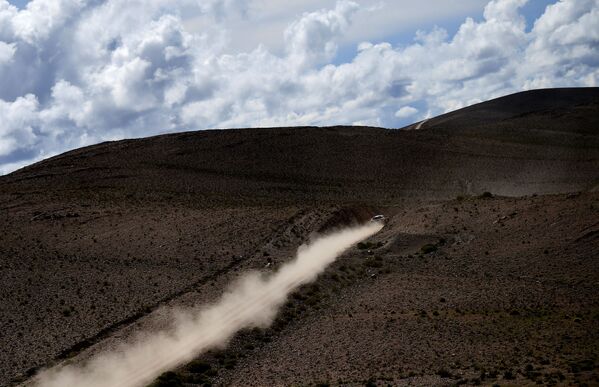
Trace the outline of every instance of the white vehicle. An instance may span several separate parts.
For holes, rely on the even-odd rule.
[[[380,214],[379,215],[375,215],[375,216],[371,218],[371,222],[384,222],[385,220],[385,219],[384,215]]]

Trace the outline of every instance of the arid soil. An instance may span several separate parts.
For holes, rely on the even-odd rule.
[[[383,214],[389,218],[386,227],[368,244],[351,249],[321,277],[292,296],[271,329],[240,332],[226,350],[212,352],[156,382],[165,385],[314,385],[319,383],[356,385],[552,384],[599,384],[599,191],[599,91],[595,89],[568,89],[528,92],[485,103],[427,121],[420,130],[394,130],[360,127],[254,129],[194,132],[106,143],[69,152],[0,178],[0,384],[16,385],[43,367],[84,356],[158,318],[162,306],[200,304],[214,300],[233,279],[248,269],[271,270],[292,257],[296,248],[313,234]]]
[[[535,384],[580,384],[594,385],[598,383],[599,325],[599,194],[584,194],[573,198],[566,195],[518,198],[475,198],[423,205],[397,212],[384,230],[370,242],[383,246],[369,250],[356,247],[335,264],[317,283],[318,289],[313,296],[314,304],[301,311],[302,303],[293,298],[279,321],[282,330],[273,330],[270,342],[256,346],[257,350],[247,351],[247,344],[240,340],[237,350],[224,351],[225,359],[235,359],[236,365],[230,372],[213,360],[211,367],[220,371],[214,382],[226,385],[288,385],[311,384],[376,385]],[[302,317],[285,320],[287,314]],[[433,251],[426,253],[427,243]]]

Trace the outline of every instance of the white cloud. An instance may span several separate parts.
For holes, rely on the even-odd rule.
[[[347,29],[350,23],[350,19],[357,10],[359,6],[354,2],[345,0],[341,0],[337,2],[335,9],[331,10],[323,10],[304,14],[301,18],[291,24],[285,31],[285,38],[288,55],[291,62],[301,68],[311,67],[328,62],[334,58],[337,50],[337,43],[336,39]]]
[[[14,44],[10,44],[0,41],[0,66],[4,63],[11,61],[14,55],[16,49]]]
[[[418,113],[418,109],[415,108],[411,106],[405,106],[401,108],[395,113],[395,117],[400,118],[405,118],[410,117]]]
[[[78,128],[83,128],[87,126],[92,108],[92,102],[86,98],[82,91],[79,87],[75,86],[64,80],[60,80],[52,89],[52,102],[47,109],[40,112],[41,121],[49,123],[64,120],[66,124],[65,127],[69,127],[69,123],[73,123]],[[57,133],[56,128],[53,133]],[[40,130],[44,130],[43,126]]]
[[[486,5],[483,20],[466,19],[453,36],[439,28],[416,33],[414,43],[399,48],[385,42],[356,44],[355,56],[346,63],[332,65],[338,46],[356,30],[372,30],[380,20],[364,16],[398,13],[392,2],[372,11],[372,2],[362,5],[345,0],[332,3],[325,9],[302,13],[279,35],[287,48],[280,52],[262,44],[245,50],[231,50],[233,33],[226,27],[235,21],[251,22],[258,8],[271,0],[212,0],[200,3],[193,0],[107,0],[102,2],[77,0],[34,0],[22,11],[0,0],[0,171],[7,171],[39,158],[98,141],[192,129],[287,125],[363,124],[399,127],[416,120],[511,92],[537,87],[597,85],[599,78],[599,7],[596,0],[574,0],[552,4],[529,30],[519,11],[525,0],[493,0]],[[295,0],[292,9],[303,10]],[[306,2],[316,7],[321,2]],[[283,12],[281,6],[272,12]]]
[[[595,0],[579,0],[581,1],[559,2],[549,6],[544,14],[535,23],[531,35],[531,44],[526,48],[524,64],[530,74],[526,82],[526,88],[543,87],[555,85],[566,86],[573,81],[578,84],[588,86],[597,86],[599,82],[599,46],[599,3]]]
[[[511,22],[516,21],[523,23],[524,21],[518,12],[518,9],[525,5],[528,0],[495,0],[488,3],[484,11],[484,16],[487,21],[504,21]]]
[[[76,16],[79,11],[85,6],[86,1],[80,0],[54,0],[50,1],[40,0],[34,0],[29,2],[26,8],[15,15],[12,19],[12,23],[15,35],[30,44],[39,44],[50,36],[54,32],[62,28],[69,19]]]
[[[5,0],[0,0],[0,41],[3,40],[12,39],[14,36],[13,25],[13,21],[16,16],[18,11],[17,8],[13,6]]]
[[[445,0],[429,0],[415,4],[413,0],[358,0],[360,7],[353,17],[354,21],[340,38],[339,45],[355,47],[356,42],[368,40],[379,41],[398,34],[410,34],[424,23],[433,24],[456,18],[482,10],[488,0],[461,0],[457,2],[449,2]],[[284,30],[304,12],[313,12],[323,8],[334,9],[336,5],[336,0],[252,0],[247,2],[242,16],[231,12],[226,18],[228,26],[235,25],[227,31],[231,41],[227,47],[228,53],[248,52],[260,45],[264,45],[270,51],[278,55],[285,52]],[[186,17],[183,24],[192,32],[205,32],[206,18]]]
[[[30,94],[17,98],[13,103],[0,100],[0,116],[2,119],[0,126],[0,157],[8,155],[21,147],[25,147],[34,143],[36,136],[33,128],[37,123],[37,117],[38,101],[34,95]]]

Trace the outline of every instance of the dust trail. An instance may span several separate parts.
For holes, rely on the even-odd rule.
[[[133,342],[94,357],[84,364],[63,366],[45,371],[33,380],[32,386],[47,387],[63,387],[67,386],[90,387],[126,387],[143,386],[151,382],[162,373],[185,363],[209,349],[224,346],[235,333],[246,327],[266,327],[273,321],[278,309],[286,300],[288,294],[299,286],[313,280],[345,250],[354,244],[378,232],[383,226],[378,223],[370,223],[362,226],[346,229],[318,239],[311,243],[300,247],[295,259],[281,267],[279,271],[267,277],[257,273],[248,273],[216,303],[210,306],[188,310],[172,310],[173,327],[166,331],[145,333]]]

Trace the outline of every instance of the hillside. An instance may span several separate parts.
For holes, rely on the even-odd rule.
[[[207,375],[181,368],[175,376],[190,385],[215,384],[350,384],[439,384],[505,381],[529,382],[598,383],[599,339],[595,328],[599,317],[599,88],[539,90],[515,94],[442,115],[425,122],[420,130],[399,130],[365,127],[306,127],[199,131],[104,143],[71,151],[0,177],[0,280],[0,377],[0,385],[15,385],[41,368],[71,357],[84,357],[136,331],[141,326],[156,324],[161,306],[199,304],[214,300],[232,279],[248,269],[271,270],[292,257],[296,248],[314,233],[367,219],[380,212],[388,216],[390,222],[374,241],[383,245],[371,255],[357,247],[346,253],[314,286],[305,288],[291,300],[273,328],[239,334],[227,350],[211,353],[200,359],[215,371]],[[435,245],[435,251],[421,251],[425,244]]]
[[[595,184],[599,146],[597,131],[599,123],[599,88],[542,90],[520,93],[463,109],[428,121],[424,126],[435,130],[403,131],[364,127],[290,128],[187,132],[140,139],[105,143],[72,151],[25,168],[2,179],[5,192],[31,192],[45,186],[44,197],[55,195],[61,196],[75,190],[77,198],[85,190],[120,197],[124,195],[144,199],[154,196],[163,197],[182,192],[201,197],[208,201],[279,202],[298,203],[317,200],[332,203],[352,201],[391,202],[401,197],[450,198],[460,194],[473,194],[490,191],[506,195],[519,195],[535,193],[552,193],[589,189]]]
[[[599,98],[599,92],[597,88],[568,88],[564,89],[545,89],[526,91],[498,98],[435,117],[427,121],[422,127],[449,130],[456,132],[469,133],[486,129],[486,134],[509,134],[516,135],[517,130],[537,131],[588,134],[596,133],[596,129],[599,124],[599,116],[595,115]]]

